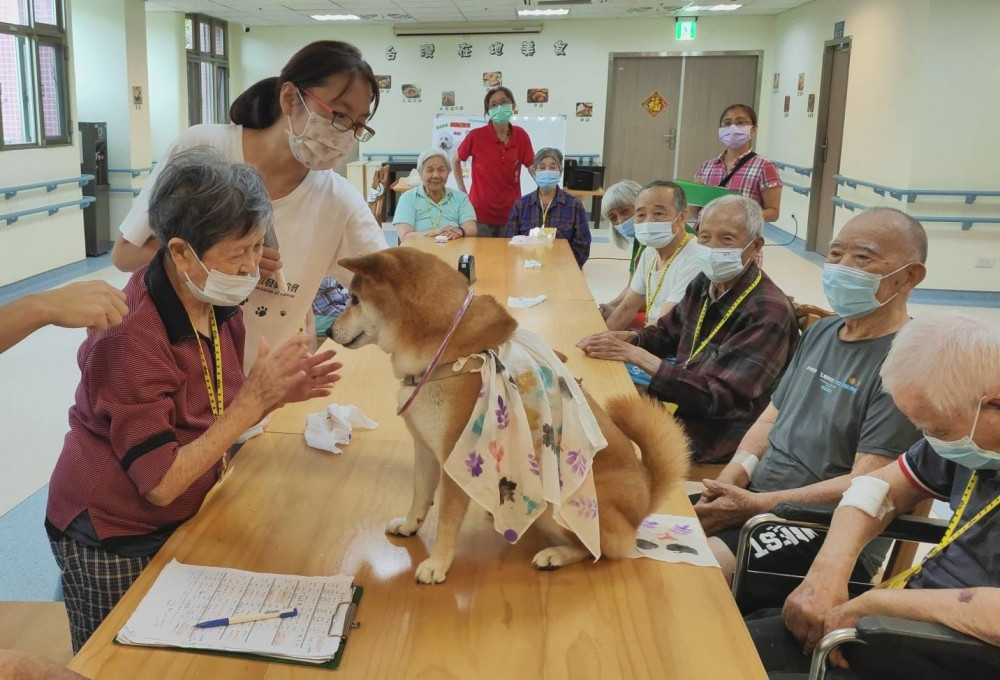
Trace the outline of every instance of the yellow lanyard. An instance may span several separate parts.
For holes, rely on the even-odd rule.
[[[633,274],[638,265],[639,260],[641,256],[645,249],[645,246],[640,245],[633,256],[631,263],[631,270]]]
[[[443,214],[443,209],[440,204],[434,204],[438,209],[436,222],[432,218],[432,231],[437,230],[441,222]],[[425,192],[425,199],[429,217],[432,215],[432,204],[428,195]],[[442,198],[442,203],[448,195],[445,193],[445,197]]]
[[[223,390],[222,357],[220,338],[214,308],[210,315],[210,323],[214,353],[217,389],[213,385],[211,374],[197,329],[192,320],[192,327],[195,332],[195,338],[197,342],[206,387],[211,410],[216,421],[224,414],[224,394]],[[219,475],[220,480],[225,474],[228,466],[228,450],[223,452],[221,461],[222,465]]]
[[[647,293],[646,314],[646,325],[651,324],[650,313],[656,298],[660,291],[664,282],[666,274],[673,262],[690,239],[690,234],[686,234],[678,247],[668,260],[665,265],[659,278],[655,291],[651,291],[653,268],[652,266],[648,272],[646,289]]]
[[[958,525],[971,498],[974,487],[978,480],[978,472],[974,472],[963,494],[961,502],[954,514],[943,538],[939,544],[929,551],[921,563],[880,584],[878,588],[893,589],[902,589],[915,576],[921,572],[923,564],[941,552],[961,536],[970,528],[1000,505],[1000,494],[981,510],[969,521],[956,531]]]
[[[711,332],[699,346],[698,341],[709,303],[708,299],[705,300],[696,327],[692,340],[692,351],[684,365],[686,369],[690,363],[697,355],[701,353],[738,307],[760,282],[763,275],[759,270],[756,278],[746,290],[740,295]]]
[[[539,195],[539,201],[541,216],[541,227],[546,229],[547,215],[555,199],[555,195],[553,198],[545,208],[543,209],[541,205],[541,199]]]

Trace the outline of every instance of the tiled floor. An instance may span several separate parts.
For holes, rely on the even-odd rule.
[[[46,328],[0,356],[0,370],[6,389],[0,390],[0,435],[3,453],[0,457],[0,564],[13,566],[13,556],[47,549],[42,526],[45,492],[38,493],[46,483],[59,453],[67,427],[67,415],[79,378],[75,357],[77,348],[84,336],[83,331]],[[820,266],[778,245],[765,250],[765,269],[781,288],[799,301],[826,306],[820,281]],[[592,254],[584,272],[596,300],[602,302],[614,298],[627,283],[627,254],[606,242],[606,231],[602,230],[592,249]],[[11,582],[13,575],[21,569],[5,569],[0,574],[0,599],[48,599],[53,591],[54,576],[48,572],[33,574],[30,579]],[[1000,309],[955,307],[954,311],[965,312],[1000,329]],[[120,288],[129,278],[111,267],[88,273],[83,279],[103,278]],[[942,308],[927,305],[911,305],[911,312],[915,317]],[[10,511],[27,499],[25,505],[14,512]],[[44,566],[54,566],[47,557]]]

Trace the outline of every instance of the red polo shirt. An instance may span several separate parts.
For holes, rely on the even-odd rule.
[[[69,416],[70,429],[51,478],[46,515],[48,528],[63,532],[86,510],[99,540],[162,534],[195,514],[216,480],[218,464],[201,476],[171,504],[161,508],[147,501],[145,495],[158,485],[176,457],[178,449],[197,439],[214,423],[198,348],[200,341],[210,368],[214,372],[214,349],[211,340],[195,334],[190,320],[165,271],[162,249],[149,265],[135,272],[124,290],[130,312],[120,326],[89,335],[77,352],[81,378]],[[243,360],[245,329],[239,307],[215,307],[220,339],[225,405],[230,404],[244,383]]]
[[[502,226],[507,224],[509,214],[514,204],[521,196],[520,173],[522,167],[531,167],[534,160],[534,153],[529,136],[523,128],[511,124],[511,136],[505,144],[498,137],[491,122],[484,126],[473,130],[467,135],[459,147],[457,154],[462,162],[473,156],[472,175],[472,185],[469,197],[476,213],[477,221],[491,226]]]

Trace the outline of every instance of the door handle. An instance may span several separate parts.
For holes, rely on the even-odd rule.
[[[673,150],[676,148],[676,129],[671,129],[670,133],[663,136],[663,142],[668,144],[670,149]]]

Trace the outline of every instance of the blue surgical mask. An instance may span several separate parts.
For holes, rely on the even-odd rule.
[[[892,300],[895,294],[884,302],[879,302],[876,293],[882,280],[904,269],[908,264],[884,276],[848,266],[826,263],[823,270],[822,280],[825,294],[834,312],[842,318],[853,318],[867,315]]]
[[[535,173],[535,180],[540,189],[551,189],[558,186],[561,174],[558,170],[540,170]]]
[[[714,283],[725,283],[739,276],[749,263],[744,264],[742,260],[742,253],[752,245],[753,241],[743,248],[711,248],[702,244],[697,244],[695,251],[695,258],[702,272]]]
[[[925,438],[938,455],[945,459],[967,468],[975,470],[1000,470],[1000,453],[984,450],[972,440],[981,410],[983,400],[980,401],[970,434],[960,440],[949,442],[937,439],[925,434]]]
[[[633,239],[635,236],[635,226],[634,217],[631,217],[614,227],[620,235],[628,239]]]

